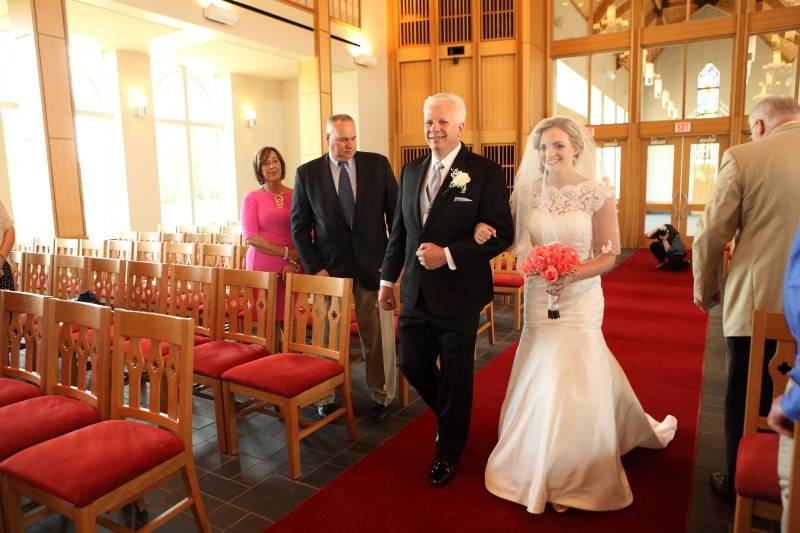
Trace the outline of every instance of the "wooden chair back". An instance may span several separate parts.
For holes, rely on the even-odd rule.
[[[241,233],[217,233],[213,235],[214,243],[217,244],[229,244],[239,246],[243,245],[243,239]]]
[[[35,237],[33,240],[33,247],[32,252],[36,253],[49,254],[53,254],[54,248],[54,237]]]
[[[163,244],[159,241],[137,241],[135,244],[135,260],[139,261],[159,263],[162,262],[163,248]]]
[[[127,261],[125,268],[124,303],[122,307],[125,309],[156,313],[162,313],[166,306],[167,292],[167,269],[165,264],[136,261]]]
[[[13,251],[26,252],[33,252],[34,248],[33,241],[26,241],[16,240],[14,245],[12,248]]]
[[[213,233],[184,233],[184,241],[188,243],[203,244],[213,244]]]
[[[25,253],[24,255],[22,287],[25,292],[37,294],[48,295],[52,295],[52,255],[44,253]]]
[[[80,255],[88,257],[105,257],[105,241],[92,239],[80,239]]]
[[[225,234],[241,234],[242,232],[241,226],[238,222],[234,224],[229,224],[228,226],[224,226],[220,228],[220,233]]]
[[[134,231],[122,231],[117,233],[115,240],[119,240],[136,241],[138,237],[138,232]]]
[[[80,245],[80,239],[62,238],[55,238],[55,254],[76,256],[79,255]]]
[[[202,335],[209,338],[215,338],[216,314],[216,306],[218,275],[218,270],[210,267],[179,265],[169,265],[169,286],[167,303],[164,313],[174,316],[194,319],[194,331],[196,335]]]
[[[165,242],[163,246],[162,258],[163,262],[168,264],[191,265],[196,265],[196,245],[193,243],[179,243]]]
[[[789,372],[795,364],[796,352],[796,341],[787,325],[783,314],[756,309],[753,313],[753,324],[747,385],[747,397],[745,411],[744,435],[760,430],[769,430],[765,416],[760,416],[759,412],[765,345],[766,340],[774,340],[777,344],[775,353],[768,365],[768,374],[773,386],[773,399],[785,391]]]
[[[46,305],[49,297],[42,295],[2,290],[0,294],[0,348],[0,376],[19,379],[40,387],[44,392],[46,371],[45,362],[46,343],[45,324]]]
[[[181,243],[185,242],[184,239],[184,233],[170,232],[161,232],[161,242]]]
[[[138,241],[155,242],[161,242],[161,232],[157,231],[153,232],[138,232],[138,236],[136,240]]]
[[[119,259],[97,258],[87,258],[84,283],[85,290],[91,290],[95,295],[98,301],[106,305],[123,307],[124,302],[125,262]]]
[[[110,384],[109,379],[111,319],[112,311],[109,307],[71,301],[54,299],[47,303],[52,307],[51,313],[46,313],[46,329],[49,336],[46,345],[46,393],[50,395],[60,395],[82,401],[96,408],[102,420],[107,418],[109,409],[108,403]]]
[[[283,352],[305,353],[329,358],[341,364],[345,369],[345,379],[349,379],[350,312],[352,300],[352,280],[348,278],[325,277],[300,274],[287,274],[286,284],[283,341]]]
[[[520,274],[516,267],[516,253],[513,251],[505,251],[494,257],[491,261],[492,272],[495,274]]]
[[[24,270],[23,266],[24,264],[24,256],[25,252],[13,250],[6,256],[6,260],[9,264],[12,272],[13,281],[15,290],[22,290],[22,274]]]
[[[106,257],[112,259],[133,260],[134,256],[134,241],[130,240],[107,240],[106,242],[105,249]]]
[[[208,226],[203,226],[197,225],[195,233],[204,233],[211,234],[218,233],[221,227],[212,225]]]
[[[176,230],[176,226],[174,225],[166,225],[158,224],[157,228],[159,232],[175,232]]]
[[[230,244],[200,244],[198,255],[200,259],[199,263],[203,266],[215,267],[233,269],[238,269],[237,246]]]
[[[111,371],[110,417],[114,419],[124,418],[135,419],[160,426],[175,433],[191,451],[193,345],[192,320],[159,314],[117,309],[114,313],[113,351]],[[144,388],[137,386],[126,387],[125,383],[140,384],[145,371],[149,379],[149,386]],[[162,355],[161,343],[169,343],[168,353]]]
[[[218,338],[251,344],[262,345],[274,354],[275,344],[276,291],[277,275],[272,272],[255,272],[230,269],[218,269],[219,275],[216,308],[217,312],[216,329]]]
[[[79,294],[85,290],[85,275],[87,258],[83,256],[63,255],[55,255],[53,259],[52,288],[52,294],[54,297],[66,300],[75,299]]]
[[[180,225],[176,227],[175,231],[179,233],[196,233],[197,229],[195,225]]]

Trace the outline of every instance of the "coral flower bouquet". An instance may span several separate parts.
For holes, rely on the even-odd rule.
[[[540,277],[545,282],[547,291],[553,290],[561,281],[570,279],[578,273],[581,263],[576,249],[554,242],[549,244],[536,246],[530,250],[522,266],[522,270],[526,277],[531,276]],[[548,293],[548,319],[559,319],[560,315],[558,303],[559,297]]]

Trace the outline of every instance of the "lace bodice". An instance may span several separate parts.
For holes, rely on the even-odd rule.
[[[528,228],[533,246],[556,241],[575,248],[583,262],[600,253],[619,253],[619,233],[614,202],[614,190],[607,185],[591,180],[587,180],[574,185],[565,186],[560,189],[549,185],[543,187],[541,181],[534,185],[531,191],[531,203],[532,211],[528,221]]]

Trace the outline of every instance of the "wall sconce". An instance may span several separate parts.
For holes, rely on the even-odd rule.
[[[134,107],[136,117],[144,118],[148,116],[148,106],[147,97],[143,90],[139,89],[130,89],[129,92],[131,105]]]
[[[355,55],[353,59],[356,64],[361,66],[368,67],[372,67],[376,66],[378,62],[376,56],[368,54],[362,54]]]
[[[653,85],[654,81],[654,63],[650,62],[646,62],[644,68],[644,85],[649,86]]]
[[[660,99],[662,92],[663,86],[663,82],[660,74],[656,74],[654,81],[654,85],[653,96],[656,99]]]
[[[257,113],[254,109],[248,108],[244,110],[245,122],[248,128],[255,128],[256,124]]]

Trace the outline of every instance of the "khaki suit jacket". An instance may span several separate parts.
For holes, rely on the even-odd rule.
[[[764,139],[732,147],[724,153],[719,173],[710,199],[699,224],[692,248],[695,299],[705,302],[722,288],[721,268],[725,244],[734,238],[735,246],[724,287],[723,330],[726,337],[751,336],[753,310],[757,308],[778,312],[782,311],[782,280],[793,237],[800,221],[800,121],[791,121],[778,126]]]

